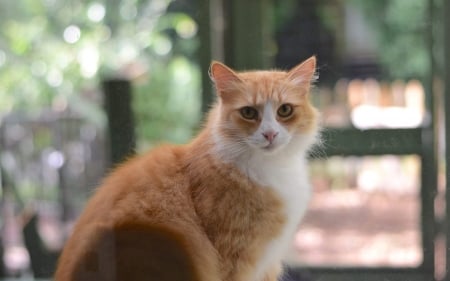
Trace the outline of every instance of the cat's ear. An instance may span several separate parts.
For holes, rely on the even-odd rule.
[[[288,80],[289,80],[293,83],[298,86],[303,86],[311,84],[316,78],[315,74],[316,72],[316,57],[312,56],[298,65],[291,69],[288,73]]]
[[[237,75],[232,69],[217,61],[212,61],[209,71],[209,75],[212,80],[215,84],[218,94],[219,94],[229,89],[232,89],[237,83],[241,82],[240,78]]]

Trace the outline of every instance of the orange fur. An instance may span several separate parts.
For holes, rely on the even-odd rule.
[[[216,84],[219,100],[211,111],[203,131],[189,144],[181,146],[162,146],[126,162],[109,175],[88,203],[62,253],[55,276],[55,280],[89,280],[232,281],[274,281],[280,272],[279,262],[266,266],[260,280],[255,280],[255,268],[264,254],[265,248],[274,238],[280,235],[288,219],[282,197],[271,186],[263,186],[249,176],[233,162],[225,161],[216,148],[215,138],[233,140],[237,134],[247,136],[255,132],[262,120],[244,120],[238,113],[239,108],[250,105],[260,107],[269,99],[277,106],[287,102],[294,106],[294,114],[286,119],[278,118],[278,122],[293,134],[316,130],[316,111],[308,101],[309,88],[315,66],[315,59],[310,59],[302,69],[305,81],[293,81],[290,76],[296,73],[276,71],[237,73],[216,62],[212,64],[211,75]]]

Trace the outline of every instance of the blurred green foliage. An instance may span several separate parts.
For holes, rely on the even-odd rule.
[[[430,54],[429,50],[430,40],[434,40],[433,51],[437,57],[442,57],[442,33],[441,29],[443,0],[437,0],[320,0],[316,1],[306,0],[275,0],[275,26],[277,30],[290,23],[292,18],[296,16],[296,12],[303,8],[317,14],[320,19],[320,23],[333,35],[339,49],[346,49],[345,34],[346,30],[342,28],[347,6],[351,6],[353,10],[359,10],[363,14],[363,19],[370,29],[370,34],[366,34],[368,41],[374,44],[375,58],[382,68],[383,78],[389,80],[418,78],[422,80],[429,78],[430,68]],[[309,14],[302,14],[306,25],[313,17]],[[432,15],[431,19],[429,5],[433,1]],[[339,57],[341,52],[338,50],[334,55]],[[441,67],[439,59],[436,66]],[[303,38],[307,43],[309,38]]]
[[[196,21],[186,12],[170,8],[175,0],[100,0],[93,1],[35,0],[12,1],[0,0],[0,113],[0,117],[13,111],[39,112],[46,108],[74,111],[99,126],[104,126],[105,120],[101,106],[100,79],[116,77],[131,79],[134,87],[134,107],[136,115],[139,148],[150,146],[160,141],[186,142],[198,126],[200,117],[200,70],[195,58],[199,43]],[[428,0],[347,0],[335,2],[340,6],[350,4],[361,9],[373,28],[377,43],[378,57],[387,77],[404,79],[426,77],[430,66],[427,48],[427,27],[430,23],[427,14]],[[275,25],[279,27],[287,23],[302,2],[289,0],[285,1],[275,1],[274,10]],[[328,1],[317,3],[322,10],[318,13],[325,24],[334,26],[332,9],[326,10]]]
[[[199,121],[200,115],[200,97],[199,68],[193,59],[198,45],[196,22],[186,13],[170,11],[171,0],[154,0],[150,1],[132,0],[65,1],[61,0],[25,1],[0,1],[0,96],[0,117],[12,112],[22,111],[38,113],[48,109],[75,112],[101,127],[105,124],[99,87],[101,79],[117,77],[131,79],[134,89],[134,104],[139,144],[146,147],[161,140],[183,142],[190,138]]]
[[[407,79],[416,78],[427,79],[430,71],[430,61],[428,45],[428,40],[439,40],[439,36],[434,38],[429,36],[429,27],[433,22],[429,15],[429,1],[423,0],[379,0],[375,1],[355,0],[350,0],[352,5],[361,9],[370,25],[373,29],[376,39],[378,51],[378,57],[386,75],[392,79]],[[441,6],[441,0],[434,1],[436,6]],[[441,19],[435,14],[433,20],[437,21]]]

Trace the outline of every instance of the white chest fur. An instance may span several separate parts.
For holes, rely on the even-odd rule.
[[[275,157],[261,154],[258,153],[238,162],[241,170],[249,176],[254,181],[262,186],[266,186],[273,189],[283,201],[285,208],[285,213],[287,220],[280,234],[267,245],[263,255],[260,259],[255,269],[253,280],[257,281],[262,280],[264,274],[280,261],[283,258],[292,242],[293,237],[300,221],[303,216],[309,201],[311,189],[308,180],[308,172],[306,162],[302,154]]]

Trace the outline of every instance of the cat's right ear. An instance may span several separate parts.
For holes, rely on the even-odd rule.
[[[237,83],[241,82],[240,78],[237,75],[232,69],[221,63],[214,60],[211,64],[209,71],[209,75],[211,79],[215,84],[217,92],[219,95],[222,93],[235,87]]]

